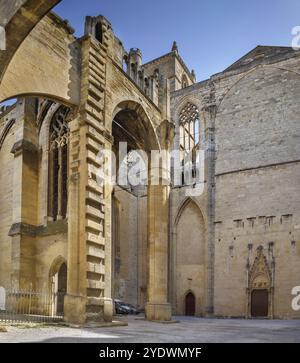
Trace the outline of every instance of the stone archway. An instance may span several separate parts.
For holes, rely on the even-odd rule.
[[[272,301],[273,290],[272,287],[272,275],[266,258],[263,252],[262,246],[257,249],[257,255],[255,259],[251,269],[249,273],[249,277],[248,300],[248,316],[254,318],[261,318],[272,317],[272,308],[273,310]]]
[[[58,256],[54,261],[51,266],[49,274],[50,282],[50,293],[52,297],[52,315],[63,315],[64,311],[64,300],[67,290],[67,262],[62,256]]]
[[[148,231],[142,247],[137,237],[136,246],[132,247],[132,241],[135,237],[126,227],[127,222],[120,218],[119,223],[123,222],[121,230],[123,231],[119,238],[120,242],[122,285],[119,290],[121,295],[125,298],[134,300],[144,307],[146,301],[146,315],[149,320],[171,320],[171,310],[168,301],[168,212],[169,184],[160,182],[160,185],[153,185],[150,179],[152,168],[157,167],[151,163],[150,155],[152,150],[159,150],[165,146],[161,142],[168,133],[167,126],[163,123],[158,131],[154,128],[141,104],[131,101],[126,101],[119,104],[113,114],[112,134],[114,143],[112,147],[117,156],[119,166],[123,161],[119,155],[120,143],[128,143],[125,152],[129,152],[127,159],[133,154],[139,154],[144,163],[144,172],[141,179],[145,178],[145,183],[133,186],[130,182],[122,187],[121,191],[117,185],[114,191],[120,199],[124,198],[124,188],[131,196],[127,204],[123,199],[123,210],[133,197],[137,197],[138,208],[143,208],[144,213],[138,212],[145,217],[143,229]],[[136,231],[141,222],[131,215],[130,224]],[[137,291],[137,297],[126,293],[127,289],[124,284],[135,288],[129,290]],[[129,257],[124,251],[121,244],[128,244],[128,249],[132,252]],[[163,160],[159,167],[165,171],[159,175],[164,176],[167,169]],[[145,196],[147,203],[139,201],[138,196],[142,194]],[[144,268],[140,268],[139,256],[143,260]],[[114,233],[113,249],[116,242],[116,233]],[[132,207],[128,212],[135,214]],[[162,232],[157,233],[158,225]],[[116,226],[113,226],[112,230],[116,232]],[[136,277],[139,270],[140,276]],[[115,215],[112,220],[116,221]],[[126,268],[129,264],[131,269]],[[115,264],[119,262],[116,259]],[[117,285],[114,281],[113,285]]]
[[[195,316],[196,310],[196,298],[193,292],[190,291],[186,294],[185,299],[185,315],[188,316]]]
[[[9,0],[11,1],[1,2],[0,7],[0,25],[5,28],[6,38],[6,52],[0,52],[0,62],[1,66],[0,73],[0,82],[9,63],[24,40],[40,20],[57,4],[62,0],[49,0],[45,1],[41,0]]]
[[[6,36],[6,51],[0,51],[0,102],[19,97],[31,96],[42,97],[57,100],[69,106],[79,105],[80,95],[80,55],[76,39],[73,35],[74,30],[54,13],[49,12],[60,0],[43,1],[39,0],[21,0],[15,10],[12,5],[4,5],[4,17],[6,10],[12,17],[5,26]],[[49,35],[47,43],[44,36],[45,32]],[[0,8],[0,26],[3,12]],[[55,49],[60,49],[59,53]]]
[[[206,226],[204,218],[200,208],[192,198],[188,198],[183,203],[179,209],[174,224],[174,228],[172,246],[172,264],[171,268],[172,280],[172,303],[176,314],[183,315],[186,313],[186,301],[187,291],[192,293],[202,303],[195,304],[195,311],[194,315],[201,316],[205,314],[206,288]],[[189,228],[192,224],[193,228]]]

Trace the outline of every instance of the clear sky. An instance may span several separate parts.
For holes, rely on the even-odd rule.
[[[143,54],[143,60],[146,62],[170,51],[173,40],[177,41],[180,53],[190,69],[195,69],[198,80],[202,80],[225,69],[239,58],[258,45],[274,45],[291,46],[292,37],[291,32],[292,28],[300,24],[300,0],[174,0],[64,0],[54,9],[60,16],[69,20],[71,25],[76,29],[76,35],[83,36],[84,20],[85,15],[104,15],[111,23],[116,34],[122,41],[127,49],[134,47],[140,48]]]

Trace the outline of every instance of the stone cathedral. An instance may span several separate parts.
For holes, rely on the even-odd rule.
[[[288,47],[258,46],[222,72],[197,83],[195,72],[188,69],[175,42],[169,52],[147,63],[143,62],[141,50],[134,48],[126,50],[107,19],[102,16],[86,18],[84,36],[76,39],[73,28],[50,9],[60,1],[23,0],[10,2],[0,8],[2,25],[6,31],[6,51],[0,51],[0,102],[17,98],[16,104],[0,108],[0,286],[22,290],[30,286],[37,291],[59,291],[65,293],[64,301],[58,308],[63,308],[66,322],[82,323],[89,319],[112,321],[115,298],[144,309],[148,320],[167,321],[174,315],[188,315],[212,317],[231,317],[300,318],[300,312],[292,309],[293,289],[300,284],[300,52]],[[183,170],[162,158],[158,170],[162,182],[158,185],[114,185],[98,184],[95,170],[103,168],[104,161],[96,156],[104,149],[119,152],[120,145],[126,142],[128,146],[128,165],[132,165],[129,152],[140,149],[149,154],[154,150],[179,150],[179,155],[193,155],[198,149],[203,151],[204,174],[199,194],[194,172],[189,180]],[[180,173],[182,184],[176,185],[168,175]]]

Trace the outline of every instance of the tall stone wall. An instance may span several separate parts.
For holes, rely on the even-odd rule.
[[[10,153],[15,141],[14,131],[16,127],[12,126],[8,135],[0,146],[0,163],[1,167],[0,178],[0,247],[1,251],[0,256],[0,286],[9,287],[11,282],[11,278],[10,274],[11,270],[11,237],[8,236],[11,225],[12,225],[13,205],[12,201],[13,197],[13,154]],[[4,128],[8,126],[8,122],[12,120],[11,116],[6,118],[0,119],[0,129],[3,133]]]
[[[246,316],[249,303],[247,293],[249,268],[245,268],[248,264],[252,265],[259,246],[263,246],[263,251],[274,274],[273,281],[273,316],[278,317],[298,316],[291,308],[291,289],[299,284],[299,238],[300,210],[299,206],[300,168],[299,162],[300,148],[300,129],[299,118],[300,110],[298,98],[300,91],[300,75],[284,69],[268,66],[250,72],[232,87],[225,97],[219,108],[216,121],[216,145],[217,149],[216,172],[216,222],[215,291],[215,314],[220,315]]]
[[[177,123],[181,109],[189,102],[198,106],[200,114],[200,122],[204,124],[203,132],[217,151],[214,159],[207,159],[207,167],[214,168],[214,179],[206,178],[207,188],[213,192],[207,195],[209,201],[203,215],[214,224],[213,233],[208,235],[207,239],[213,238],[214,257],[213,280],[214,291],[213,296],[214,316],[251,316],[251,275],[255,260],[262,250],[271,278],[269,289],[269,316],[278,318],[299,317],[299,313],[292,310],[291,305],[292,298],[291,291],[293,287],[299,285],[300,266],[299,243],[300,224],[299,193],[300,183],[299,160],[300,151],[299,146],[300,126],[299,122],[300,66],[299,56],[288,49],[263,47],[255,50],[227,70],[212,77],[208,80],[172,94],[173,121]],[[172,192],[172,210],[180,207],[183,198],[177,198],[180,194],[175,188]],[[207,110],[213,107],[215,115],[213,123],[208,123]],[[213,211],[210,218],[209,210]]]

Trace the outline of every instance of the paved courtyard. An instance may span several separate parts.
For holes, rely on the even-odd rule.
[[[161,324],[148,322],[140,318],[132,317],[127,317],[120,320],[127,321],[129,326],[104,328],[85,328],[81,329],[65,327],[54,327],[24,328],[9,327],[7,333],[0,333],[0,342],[14,343],[21,342],[71,343],[157,343],[220,343],[225,343],[264,342],[268,343],[287,342],[295,342],[300,343],[300,320],[282,321],[277,320],[273,321],[266,320],[214,319],[206,319],[183,317],[175,317],[180,323],[168,324]]]

